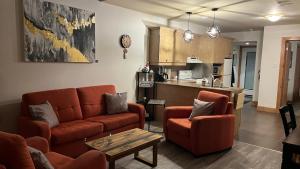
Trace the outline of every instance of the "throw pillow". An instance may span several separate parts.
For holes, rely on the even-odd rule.
[[[123,112],[128,111],[127,94],[127,92],[123,92],[125,93],[120,93],[112,94],[106,93],[105,96],[105,100],[106,104],[107,114],[114,114]]]
[[[54,127],[58,125],[59,125],[59,121],[56,114],[53,109],[51,105],[47,100],[46,103],[38,105],[29,105],[29,107],[30,113],[34,121],[35,120],[39,120],[48,122],[50,128]]]
[[[54,169],[54,168],[44,154],[40,151],[32,147],[28,146],[28,149],[34,164],[35,168],[38,169]]]
[[[190,114],[189,120],[192,120],[193,117],[200,116],[210,115],[213,111],[214,107],[214,103],[213,102],[209,102],[201,101],[197,99],[194,99],[194,103],[191,115]]]

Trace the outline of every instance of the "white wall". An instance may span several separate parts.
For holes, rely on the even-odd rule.
[[[271,108],[276,108],[277,95],[278,85],[278,80],[283,80],[279,78],[280,52],[281,54],[281,37],[291,37],[296,36],[300,37],[300,24],[296,24],[294,25],[271,26],[267,26],[264,28],[264,32],[263,47],[261,65],[261,78],[259,88],[260,90],[258,100],[258,105],[261,106]]]
[[[298,42],[294,41],[289,43],[291,43],[291,51],[293,52],[292,59],[292,64],[290,69],[289,67],[289,77],[288,86],[287,97],[288,101],[293,101],[294,84],[295,78],[296,63],[297,51]]]
[[[23,62],[23,36],[22,32],[23,28],[22,21],[22,1],[18,0],[0,0],[0,18],[1,22],[0,31],[0,54],[1,58],[0,67],[0,130],[14,131],[16,127],[16,118],[19,112],[19,105],[22,94],[29,92],[61,88],[108,84],[115,84],[118,91],[128,91],[130,101],[134,101],[135,91],[135,74],[140,65],[144,65],[147,53],[147,31],[145,23],[152,23],[160,25],[167,25],[167,19],[145,14],[119,7],[114,6],[95,0],[84,1],[80,0],[51,0],[51,1],[83,9],[87,9],[96,12],[96,56],[100,63],[86,64],[56,63],[27,63]],[[128,50],[128,59],[123,60],[123,51],[119,44],[119,36],[125,33],[131,35],[132,39],[132,45]],[[182,23],[172,22],[170,25],[184,29],[187,27]],[[201,33],[204,27],[192,25],[194,32]]]
[[[261,61],[263,42],[263,31],[247,31],[245,32],[239,32],[225,33],[222,35],[229,37],[234,38],[234,42],[242,42],[255,41],[257,42],[256,61],[255,73],[254,80],[254,91],[252,100],[254,101],[258,101],[259,85],[260,82],[259,77],[259,72],[261,65]]]

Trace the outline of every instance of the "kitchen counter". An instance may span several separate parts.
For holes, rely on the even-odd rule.
[[[156,84],[169,85],[173,85],[186,87],[190,87],[202,89],[206,89],[211,91],[211,90],[228,91],[232,92],[233,93],[240,93],[244,90],[243,89],[235,87],[225,87],[219,88],[221,87],[215,87],[203,86],[200,84],[194,83],[196,82],[191,82],[183,80],[169,80],[165,82],[156,82]]]

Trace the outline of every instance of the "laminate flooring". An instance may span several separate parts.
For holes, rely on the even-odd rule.
[[[244,105],[243,110],[241,114],[241,126],[239,132],[239,141],[255,145],[271,149],[279,151],[282,151],[282,142],[285,138],[284,131],[280,115],[279,113],[275,113],[257,112],[255,107],[252,106],[250,102]],[[300,102],[295,102],[294,107],[297,122],[300,122]]]
[[[260,147],[237,141],[236,142],[232,149],[218,153],[208,155],[199,157],[194,157],[191,153],[186,151],[180,147],[174,144],[167,142],[163,142],[159,144],[158,151],[158,165],[155,169],[280,169],[281,163],[281,152],[276,151]],[[116,161],[116,169],[150,169],[151,167],[145,165],[133,159],[133,156],[128,156]],[[142,151],[141,150],[140,154],[145,157],[150,159],[152,156],[152,152],[150,148],[147,149]]]

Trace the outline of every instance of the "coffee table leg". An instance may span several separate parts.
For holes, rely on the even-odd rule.
[[[134,155],[134,157],[135,159],[139,157],[139,152],[135,152]]]
[[[113,160],[111,161],[109,161],[109,169],[115,169],[115,161]]]
[[[153,166],[157,166],[157,160],[158,148],[156,143],[153,147]]]
[[[135,152],[134,155],[134,159],[136,159],[136,160],[152,167],[156,167],[157,165],[157,156],[158,148],[156,144],[154,145],[153,146],[153,157],[152,162],[148,161],[149,160],[142,158],[144,157],[139,156],[139,152]]]

